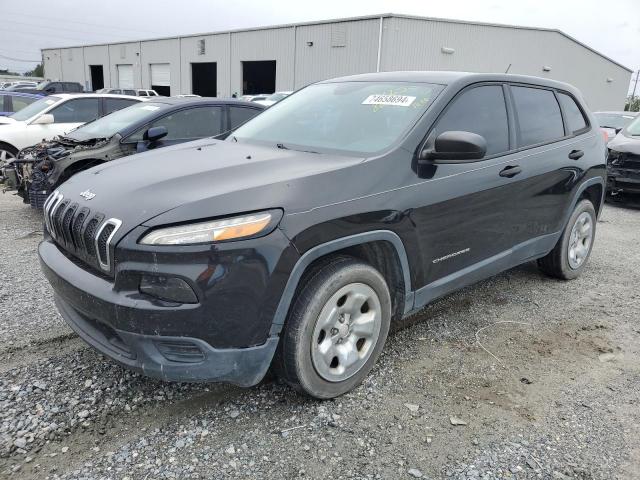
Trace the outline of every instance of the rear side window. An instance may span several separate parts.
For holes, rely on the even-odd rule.
[[[261,110],[245,107],[241,107],[229,106],[230,116],[230,129],[234,129],[241,125],[258,114]]]
[[[133,100],[123,99],[105,98],[105,115],[129,106],[139,102]]]
[[[553,92],[545,89],[513,86],[512,91],[520,129],[520,136],[521,146],[527,146],[554,141],[564,137],[564,128],[560,108]]]
[[[558,97],[564,111],[568,129],[571,133],[575,133],[587,127],[587,123],[582,112],[573,98],[569,95],[561,93],[558,93]]]
[[[496,85],[488,85],[474,88],[466,91],[456,98],[438,121],[435,128],[430,136],[433,140],[438,135],[447,131],[463,131],[475,133],[484,137],[487,142],[487,156],[509,151],[509,133],[506,106],[502,86]]]

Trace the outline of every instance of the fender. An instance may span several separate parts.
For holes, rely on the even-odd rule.
[[[565,227],[580,197],[585,190],[590,186],[599,184],[602,188],[602,196],[601,200],[600,207],[597,213],[597,218],[599,218],[604,206],[604,204],[606,193],[606,179],[601,176],[597,176],[589,179],[582,183],[577,189],[574,195],[570,206],[564,215],[564,219],[563,223]]]
[[[279,303],[275,312],[270,333],[270,336],[278,335],[283,328],[293,297],[303,273],[312,262],[325,255],[352,246],[378,241],[387,241],[394,247],[400,261],[405,287],[404,315],[413,309],[414,294],[411,286],[409,264],[404,244],[397,234],[388,230],[375,230],[340,238],[315,246],[303,254],[295,265],[290,275]]]

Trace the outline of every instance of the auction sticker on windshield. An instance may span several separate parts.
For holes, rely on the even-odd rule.
[[[407,107],[411,105],[416,98],[415,96],[393,95],[386,95],[374,94],[366,98],[362,103],[364,105],[391,105]]]

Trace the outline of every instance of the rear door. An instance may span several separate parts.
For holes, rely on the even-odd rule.
[[[580,166],[582,161],[570,159],[572,152],[589,152],[595,150],[586,143],[597,141],[593,135],[582,135],[589,130],[586,118],[571,96],[551,89],[528,85],[513,84],[509,88],[515,114],[517,129],[517,143],[520,157],[519,164],[525,173],[522,188],[514,192],[513,203],[517,208],[513,230],[516,244],[538,237],[555,234],[563,229],[564,213],[568,207],[572,191],[581,175]]]

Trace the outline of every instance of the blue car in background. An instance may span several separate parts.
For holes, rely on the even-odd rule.
[[[42,95],[7,91],[0,91],[0,116],[9,116],[34,102],[42,97]]]

